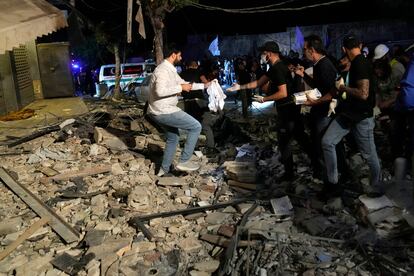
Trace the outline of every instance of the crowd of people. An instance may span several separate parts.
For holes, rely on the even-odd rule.
[[[185,171],[195,171],[200,167],[190,160],[199,134],[202,130],[207,136],[207,147],[210,153],[216,152],[212,125],[222,117],[222,110],[211,111],[197,101],[206,100],[203,91],[217,78],[224,84],[237,80],[227,91],[247,94],[249,98],[260,103],[271,101],[275,103],[277,115],[278,142],[285,173],[279,180],[292,180],[296,177],[292,151],[292,140],[296,140],[303,150],[310,158],[314,177],[324,181],[324,189],[320,196],[329,197],[341,194],[343,185],[353,176],[347,164],[346,149],[351,148],[358,150],[367,162],[370,169],[370,186],[364,192],[372,196],[380,196],[384,191],[381,173],[382,154],[378,155],[374,134],[376,122],[381,121],[380,126],[389,138],[391,160],[401,157],[407,158],[409,165],[413,157],[414,141],[414,63],[413,54],[414,46],[404,50],[398,46],[390,48],[384,44],[379,44],[370,52],[355,35],[345,36],[342,43],[343,56],[337,60],[327,54],[322,39],[316,35],[311,35],[304,38],[303,58],[292,51],[287,58],[282,56],[278,44],[270,40],[258,49],[261,53],[260,60],[240,58],[204,65],[201,71],[196,61],[189,61],[185,70],[179,75],[174,66],[181,58],[181,50],[174,49],[166,54],[166,59],[154,71],[150,87],[149,115],[166,129],[167,144],[159,176],[169,173],[178,142],[178,132],[180,128],[189,132],[177,169]],[[297,105],[293,99],[295,93],[317,89],[320,93],[320,97],[315,97],[306,93],[307,100],[301,105]],[[177,107],[178,95],[182,95],[186,101],[185,112]],[[303,106],[310,107],[310,112],[304,121]],[[376,117],[376,106],[380,111],[380,116]]]

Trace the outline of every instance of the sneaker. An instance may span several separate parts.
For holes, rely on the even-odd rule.
[[[160,167],[159,171],[156,176],[161,177],[165,174],[164,170],[161,168]]]
[[[181,162],[177,164],[176,168],[181,171],[190,172],[198,170],[201,167],[198,164],[189,160],[185,162]]]

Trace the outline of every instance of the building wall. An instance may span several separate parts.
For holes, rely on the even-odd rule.
[[[339,58],[341,55],[341,43],[344,36],[350,33],[357,35],[363,42],[374,46],[382,42],[405,40],[414,40],[414,22],[400,21],[395,20],[391,21],[373,21],[344,23],[307,26],[299,26],[299,29],[304,37],[311,34],[316,34],[327,40],[329,45],[328,50],[331,54]],[[291,49],[297,51],[302,55],[302,47],[295,44],[297,36],[296,27],[289,27],[285,32],[265,34],[249,35],[219,36],[219,47],[221,52],[221,56],[229,58],[242,55],[247,55],[258,56],[257,47],[264,43],[265,41],[270,40],[276,41],[279,45],[283,54],[288,54]],[[204,35],[189,36],[187,45],[184,54],[199,59],[206,54],[209,44],[215,37]]]
[[[0,54],[0,114],[3,115],[9,112],[18,110],[18,105],[15,86],[11,64],[10,56],[10,52],[6,52],[5,54]]]

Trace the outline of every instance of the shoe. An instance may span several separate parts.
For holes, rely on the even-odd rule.
[[[181,171],[190,172],[198,170],[201,167],[198,164],[189,160],[185,162],[181,162],[177,164],[176,168]]]
[[[157,175],[155,176],[160,177],[174,177],[174,174],[170,173],[165,173],[163,169],[161,167]]]
[[[160,168],[159,171],[156,176],[161,177],[165,175],[166,174],[162,168]]]

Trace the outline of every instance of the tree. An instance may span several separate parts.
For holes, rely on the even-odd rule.
[[[198,0],[144,0],[143,3],[147,15],[150,19],[151,24],[154,32],[154,47],[156,63],[158,64],[164,59],[163,52],[164,45],[163,40],[163,33],[165,26],[164,22],[166,14],[195,2]]]

